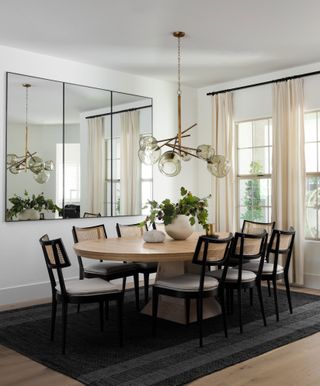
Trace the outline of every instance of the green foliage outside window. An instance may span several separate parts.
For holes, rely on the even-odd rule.
[[[264,214],[263,209],[261,205],[260,188],[260,181],[257,179],[252,179],[248,180],[247,179],[243,201],[246,211],[241,215],[241,219],[245,219],[251,221],[264,221]],[[263,170],[262,165],[258,162],[252,161],[250,165],[250,174],[257,175],[262,174]]]

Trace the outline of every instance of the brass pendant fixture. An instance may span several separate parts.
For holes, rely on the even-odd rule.
[[[54,163],[52,160],[44,161],[38,156],[36,152],[31,153],[28,148],[29,135],[28,120],[28,91],[32,84],[21,84],[25,89],[26,94],[25,123],[25,150],[24,155],[20,156],[12,153],[7,155],[7,170],[13,174],[17,175],[22,171],[28,172],[26,171],[30,170],[33,174],[35,181],[41,184],[45,183],[49,180],[50,176],[50,171],[54,171]]]
[[[214,148],[210,145],[203,144],[195,148],[189,147],[182,145],[182,139],[190,136],[189,131],[198,124],[195,124],[182,131],[181,116],[182,113],[181,108],[181,39],[185,36],[185,32],[177,31],[172,34],[177,39],[178,43],[177,57],[178,63],[178,88],[177,92],[178,102],[178,132],[175,137],[158,140],[152,136],[142,136],[139,143],[140,147],[138,155],[141,161],[145,164],[150,165],[158,163],[159,171],[168,177],[173,177],[179,174],[181,170],[181,161],[187,162],[193,157],[207,162],[207,170],[213,175],[217,177],[225,177],[228,173],[231,166],[229,161],[222,155],[217,155]],[[161,154],[161,149],[166,147],[170,149]]]

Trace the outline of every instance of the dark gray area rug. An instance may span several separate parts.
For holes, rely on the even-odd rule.
[[[204,347],[199,349],[197,324],[184,326],[161,320],[158,325],[158,337],[154,339],[151,335],[151,318],[136,312],[133,293],[129,291],[125,296],[124,316],[125,344],[123,348],[118,347],[118,340],[115,305],[110,305],[110,318],[106,323],[105,332],[100,333],[98,308],[94,305],[83,306],[80,313],[76,314],[76,306],[70,305],[67,342],[67,352],[64,357],[61,353],[61,323],[58,315],[55,342],[49,341],[50,321],[50,305],[37,306],[0,313],[0,343],[44,365],[74,378],[86,385],[95,386],[109,386],[180,385],[188,383],[197,378],[253,357],[320,331],[320,297],[298,293],[292,293],[294,313],[289,315],[285,292],[279,290],[280,323],[275,321],[273,298],[269,298],[264,288],[264,300],[268,326],[264,327],[261,318],[257,298],[254,298],[254,306],[249,305],[249,293],[244,293],[243,309],[244,333],[239,333],[236,301],[234,314],[228,316],[229,338],[224,337],[221,316],[204,321]]]

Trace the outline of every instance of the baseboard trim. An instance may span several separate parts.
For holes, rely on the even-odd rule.
[[[316,273],[305,273],[304,276],[305,279],[304,282],[305,287],[317,289],[320,289],[320,274]]]
[[[43,281],[45,282],[31,283],[32,284],[19,285],[11,287],[0,288],[0,310],[15,308],[35,304],[45,303],[43,302],[51,301],[51,287],[49,281]],[[122,279],[112,280],[112,283],[122,285]],[[132,278],[127,278],[127,289],[131,284]],[[66,281],[76,279],[79,277],[77,276],[66,279]]]

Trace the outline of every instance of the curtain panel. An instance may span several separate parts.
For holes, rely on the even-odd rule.
[[[124,215],[136,215],[141,213],[141,168],[140,161],[138,157],[140,132],[140,111],[134,111],[126,112],[121,114],[121,132],[120,153],[121,157],[120,168],[120,213]]]
[[[221,94],[212,95],[212,122],[213,146],[216,150],[216,154],[221,154],[231,161],[232,165],[230,171],[225,178],[213,178],[213,187],[214,215],[216,231],[235,231],[235,182],[234,159],[234,135],[233,112],[233,102],[232,93],[229,92]]]
[[[104,119],[100,117],[88,119],[88,156],[87,160],[88,168],[87,180],[88,182],[87,186],[88,190],[87,207],[87,211],[91,213],[105,213],[104,206],[105,197],[104,196],[105,168],[105,147],[104,124]]]
[[[304,281],[304,235],[305,213],[305,162],[304,139],[304,102],[303,79],[295,79],[287,81],[273,84],[273,145],[272,168],[272,217],[276,224],[276,228],[281,229],[287,229],[291,226],[295,227],[296,233],[294,251],[292,258],[291,271],[291,279],[295,284],[303,285]]]

